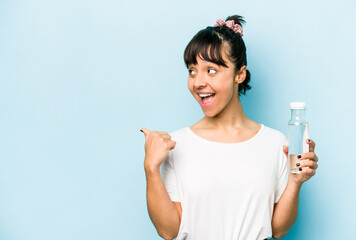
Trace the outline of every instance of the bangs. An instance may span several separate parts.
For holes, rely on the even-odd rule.
[[[189,43],[186,48],[184,52],[184,60],[187,68],[192,64],[197,64],[197,57],[199,57],[206,61],[212,62],[220,66],[228,67],[222,56],[221,50],[223,43],[222,39],[218,35],[213,29],[212,27],[208,27],[202,30],[197,33]]]

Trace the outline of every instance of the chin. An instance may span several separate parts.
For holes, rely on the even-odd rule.
[[[204,113],[206,117],[213,117],[217,115],[217,113],[211,110],[209,111],[210,110],[206,110],[204,111],[203,109],[203,113]]]

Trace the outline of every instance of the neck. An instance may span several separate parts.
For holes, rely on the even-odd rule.
[[[305,109],[291,109],[291,120],[302,122],[306,121],[305,118]]]
[[[204,118],[207,124],[208,123],[212,128],[227,129],[237,129],[249,127],[254,122],[248,118],[245,114],[243,110],[241,102],[237,92],[237,87],[235,90],[234,88],[234,93],[231,100],[228,104],[220,113],[213,117],[209,117],[205,116]]]

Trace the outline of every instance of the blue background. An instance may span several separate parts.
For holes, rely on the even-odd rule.
[[[0,1],[0,240],[127,239],[160,239],[148,215],[146,200],[146,180],[143,166],[144,154],[144,135],[138,130],[144,127],[149,129],[169,132],[193,124],[203,117],[203,113],[187,88],[187,72],[183,60],[184,48],[196,32],[222,18],[235,14],[243,15],[247,23],[243,26],[252,88],[242,100],[246,115],[253,120],[287,134],[287,123],[290,117],[289,102],[294,101],[307,101],[307,117],[310,123],[310,137],[316,141],[316,152],[320,160],[317,175],[303,185],[300,197],[299,215],[296,223],[284,239],[353,239],[356,210],[355,176],[356,160],[352,152],[355,146],[356,129],[355,125],[356,83],[354,73],[356,64],[355,1],[306,1],[258,1],[254,0],[234,1],[189,0],[171,1],[156,0],[150,1],[79,0],[47,1],[43,0],[23,1]]]

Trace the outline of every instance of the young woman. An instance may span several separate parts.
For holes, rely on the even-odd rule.
[[[220,19],[213,27],[209,26],[196,34],[186,47],[184,54],[184,60],[188,69],[188,88],[201,107],[205,115],[201,120],[191,126],[176,130],[170,134],[160,131],[150,131],[145,128],[140,129],[145,133],[145,157],[144,164],[147,182],[147,204],[150,217],[159,235],[165,239],[190,240],[258,240],[272,238],[280,238],[286,234],[297,218],[299,194],[302,184],[313,176],[318,166],[318,157],[314,154],[315,142],[309,139],[309,153],[300,154],[298,164],[300,174],[293,174],[288,172],[286,163],[288,154],[287,138],[279,131],[253,121],[244,114],[239,96],[249,90],[250,74],[246,67],[246,49],[243,39],[241,24],[245,22],[241,16],[233,15],[224,21]]]

